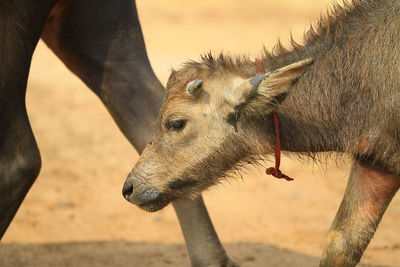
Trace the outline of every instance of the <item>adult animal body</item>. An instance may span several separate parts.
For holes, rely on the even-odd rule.
[[[29,189],[38,175],[41,165],[41,160],[25,107],[25,93],[31,58],[38,41],[41,37],[71,71],[81,78],[96,95],[101,99],[124,134],[139,152],[143,150],[152,131],[152,125],[157,117],[157,112],[163,96],[164,90],[154,73],[149,63],[134,1],[125,0],[119,1],[93,0],[82,1],[74,0],[49,0],[37,1],[23,0],[19,1],[5,0],[0,3],[0,57],[1,61],[0,72],[0,237],[3,235]],[[183,229],[192,263],[197,266],[211,265],[216,266],[234,265],[227,256],[215,232],[201,197],[192,202],[183,201],[175,204],[175,209]]]

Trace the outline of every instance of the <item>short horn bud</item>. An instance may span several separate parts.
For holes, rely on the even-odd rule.
[[[192,81],[188,83],[186,89],[187,89],[187,93],[191,95],[193,95],[201,88],[203,81],[203,80],[199,78],[197,79]]]

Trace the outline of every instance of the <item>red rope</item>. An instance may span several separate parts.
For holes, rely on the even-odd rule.
[[[263,62],[257,58],[255,59],[255,63],[258,69],[257,72],[257,74],[264,74],[265,72],[263,64]]]
[[[266,174],[271,175],[279,179],[284,179],[288,181],[290,181],[294,180],[294,179],[282,173],[279,168],[280,168],[281,151],[280,132],[279,120],[278,115],[276,111],[272,111],[273,117],[274,126],[276,138],[275,151],[275,167],[271,167],[266,170]],[[261,74],[265,73],[264,67],[262,61],[258,59],[255,59],[255,65],[256,63],[258,69],[257,74]]]

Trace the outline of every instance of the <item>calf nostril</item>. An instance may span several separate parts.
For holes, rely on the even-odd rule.
[[[133,187],[132,183],[131,183],[128,181],[127,180],[124,184],[123,188],[122,193],[125,199],[129,201],[129,198],[133,192]]]

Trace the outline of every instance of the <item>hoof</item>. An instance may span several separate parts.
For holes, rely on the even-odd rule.
[[[240,264],[236,263],[230,259],[226,259],[225,261],[221,262],[221,261],[214,263],[198,263],[192,264],[192,267],[240,267]]]
[[[224,265],[222,266],[231,267],[240,267],[240,264],[236,263],[229,259],[228,259],[227,263]]]

